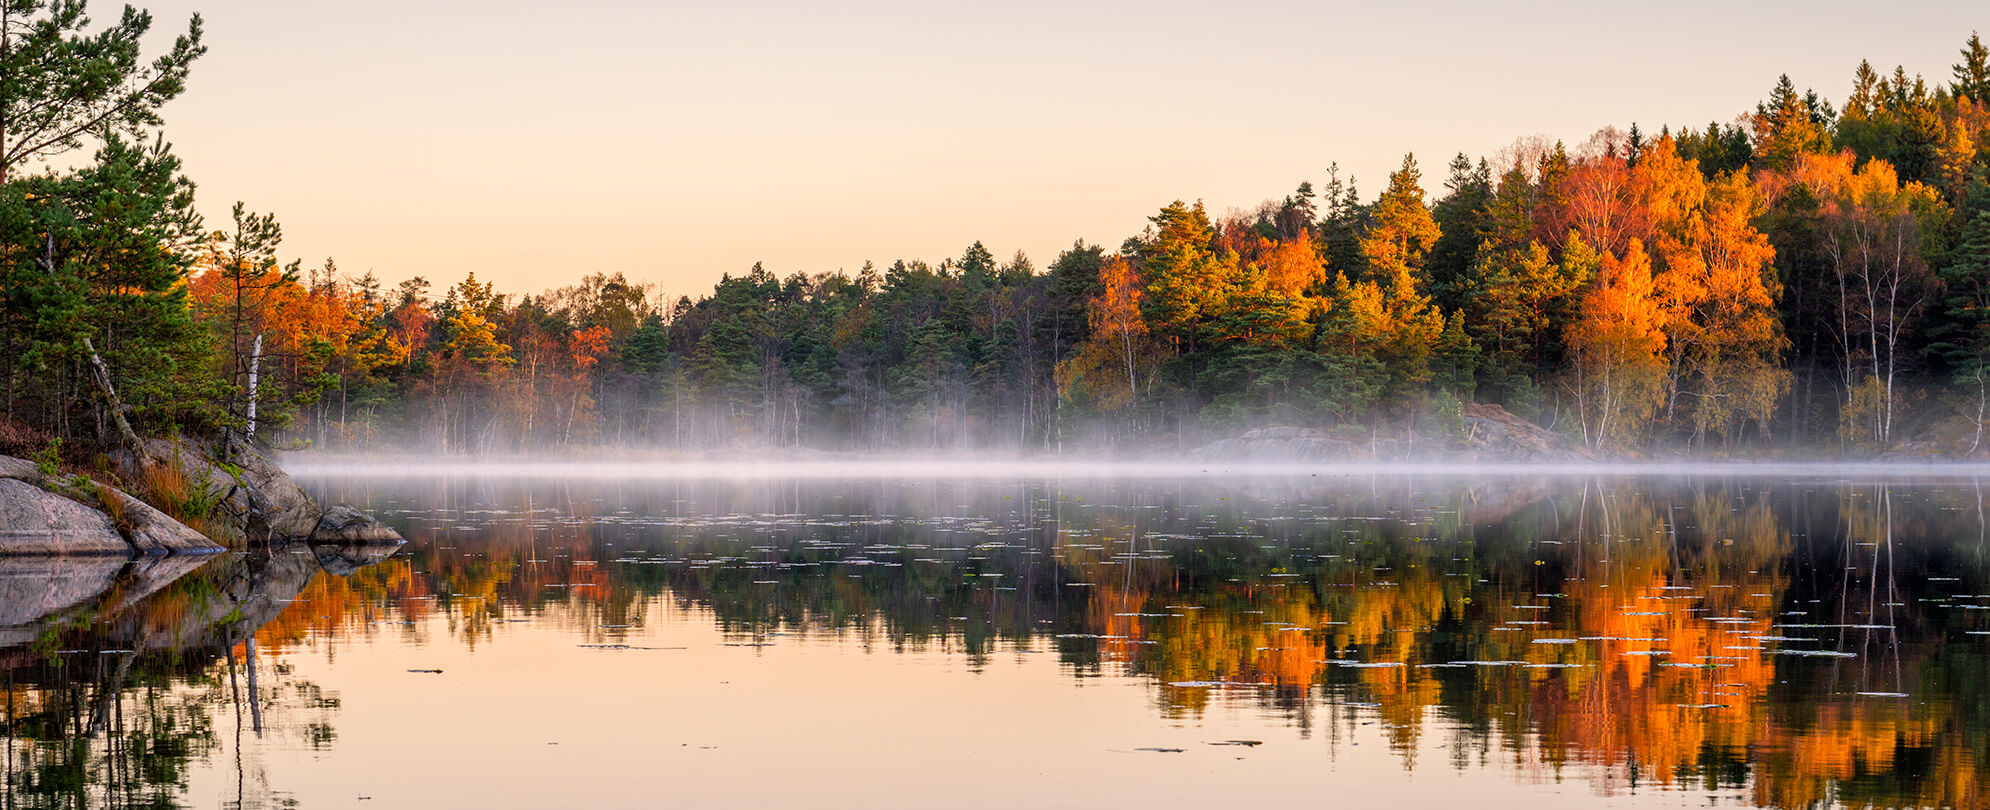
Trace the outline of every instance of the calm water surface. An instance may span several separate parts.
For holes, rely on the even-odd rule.
[[[314,548],[147,562],[0,559],[0,667],[5,669],[5,807],[1210,807],[1269,800],[1402,806],[1990,806],[1990,561],[1981,483],[1969,478],[1502,476],[1467,478],[1309,476],[854,478],[639,479],[386,473],[305,475],[315,496],[369,508],[410,538],[401,549]]]

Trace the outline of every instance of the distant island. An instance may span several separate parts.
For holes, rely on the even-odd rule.
[[[1933,80],[1859,63],[1841,103],[1781,79],[1755,109],[1704,126],[1606,127],[1580,145],[1526,137],[1494,156],[1451,158],[1438,188],[1409,155],[1369,199],[1335,169],[1253,209],[1212,216],[1199,201],[1162,204],[1145,230],[1112,247],[1079,241],[1041,267],[1020,252],[1004,259],[979,242],[937,263],[906,258],[849,272],[751,267],[698,298],[671,298],[621,275],[594,274],[543,294],[509,295],[472,275],[438,289],[421,277],[394,285],[281,258],[280,223],[238,203],[226,228],[209,229],[193,211],[194,189],[161,133],[161,109],[181,92],[204,49],[200,17],[161,55],[140,54],[152,18],[138,11],[97,32],[77,4],[53,4],[5,24],[0,112],[0,455],[53,457],[64,470],[111,469],[100,458],[144,459],[156,439],[186,436],[203,446],[512,455],[593,447],[705,452],[782,450],[1085,453],[1294,451],[1303,457],[1565,459],[1812,457],[1990,458],[1990,63],[1979,36],[1969,35],[1949,76]]]

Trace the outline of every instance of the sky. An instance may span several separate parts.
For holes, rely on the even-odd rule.
[[[1860,58],[1943,82],[1971,28],[1990,29],[1978,0],[1889,4],[1680,0],[1660,8],[1588,2],[1446,3],[1227,2],[669,2],[601,0],[582,9],[541,2],[380,0],[135,0],[156,16],[154,54],[199,11],[210,52],[196,64],[186,93],[165,108],[166,133],[196,184],[210,227],[222,227],[235,200],[282,222],[285,256],[396,282],[419,274],[441,288],[473,273],[508,293],[537,293],[601,271],[693,296],[759,262],[781,276],[957,256],[978,239],[1002,258],[1024,250],[1040,270],[1077,239],[1115,247],[1170,201],[1201,199],[1216,215],[1284,196],[1337,161],[1370,200],[1408,151],[1418,156],[1426,189],[1438,190],[1452,154],[1493,155],[1519,137],[1540,134],[1578,144],[1599,128],[1728,121],[1764,98],[1780,73],[1840,103]],[[118,6],[96,0],[95,17],[112,20]]]

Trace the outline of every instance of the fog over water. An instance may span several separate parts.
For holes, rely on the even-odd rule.
[[[326,455],[302,454],[286,458],[284,467],[297,476],[356,477],[687,479],[795,478],[800,479],[1170,479],[1320,477],[1356,478],[1619,477],[1761,478],[1872,480],[1965,479],[1990,477],[1990,464],[1943,462],[1621,462],[1561,464],[1431,462],[1415,463],[1257,463],[1226,461],[1106,460],[1086,461],[1057,456],[972,461],[926,457],[857,456],[833,459],[707,458],[641,460],[629,458],[521,460],[515,457],[431,457]]]

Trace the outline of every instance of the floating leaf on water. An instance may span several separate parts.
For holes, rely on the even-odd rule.
[[[444,671],[440,669],[410,669],[406,671],[411,673],[430,674],[440,674]]]
[[[1182,748],[1154,747],[1141,747],[1133,750],[1147,752],[1174,753],[1181,753],[1186,750]]]
[[[1205,743],[1209,745],[1224,746],[1236,746],[1255,747],[1263,744],[1263,742],[1258,740],[1225,740]]]

